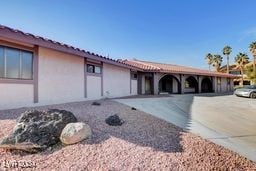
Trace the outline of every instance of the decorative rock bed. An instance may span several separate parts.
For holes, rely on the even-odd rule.
[[[21,115],[17,120],[17,122],[14,128],[12,133],[3,139],[0,143],[0,148],[3,148],[13,150],[21,150],[29,152],[35,152],[43,150],[49,147],[58,143],[59,142],[59,138],[63,129],[68,123],[77,122],[77,118],[70,112],[65,110],[51,109],[47,111],[36,111],[38,110],[31,111],[27,111],[21,114]]]

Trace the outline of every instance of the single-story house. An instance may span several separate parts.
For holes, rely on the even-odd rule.
[[[232,75],[221,73],[211,72],[199,69],[168,64],[164,64],[135,60],[115,60],[58,42],[38,36],[0,25],[0,109],[6,109],[30,106],[53,104],[69,102],[89,100],[127,96],[141,94],[158,94],[163,92],[174,93],[190,93],[213,92],[224,92],[231,91],[233,87]]]

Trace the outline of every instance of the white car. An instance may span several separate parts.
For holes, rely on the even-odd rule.
[[[254,98],[255,100],[256,96],[256,85],[251,85],[249,86],[245,86],[241,88],[236,89],[234,93],[236,96],[245,97]]]

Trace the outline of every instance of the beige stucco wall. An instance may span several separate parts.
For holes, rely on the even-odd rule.
[[[0,110],[4,109],[17,108],[25,106],[29,106],[33,105],[33,85],[31,84],[0,84]]]
[[[221,78],[221,91],[223,92],[227,92],[228,90],[227,82],[227,78]]]
[[[48,49],[43,48],[39,47],[39,76],[38,80],[39,96],[39,104],[50,104],[66,102],[75,101],[79,101],[84,100],[84,65],[83,58],[76,56],[55,51]]]
[[[108,64],[103,63],[103,95],[107,97],[116,97],[127,96],[131,95],[130,90],[130,69],[123,68]]]
[[[101,77],[99,76],[89,76],[88,74],[87,79],[87,99],[90,100],[98,99],[102,98],[101,93]]]
[[[145,75],[142,75],[141,78],[141,94],[145,94]]]
[[[173,93],[178,93],[178,84],[177,80],[173,79]]]
[[[138,93],[137,88],[138,84],[137,86],[137,80],[131,80],[131,90],[132,88],[131,94],[133,95],[137,95]]]

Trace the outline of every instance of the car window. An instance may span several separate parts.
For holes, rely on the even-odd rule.
[[[245,86],[245,88],[250,89],[256,89],[256,86],[254,85],[248,85],[250,86]]]

